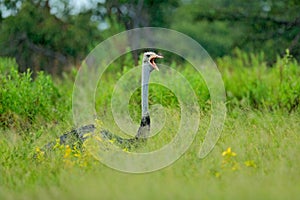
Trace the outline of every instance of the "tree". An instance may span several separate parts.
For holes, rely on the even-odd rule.
[[[0,56],[10,56],[15,57],[20,67],[20,71],[24,71],[30,67],[33,71],[44,70],[53,73],[60,73],[63,67],[77,63],[84,58],[90,49],[105,38],[121,31],[139,27],[150,26],[158,26],[167,27],[171,19],[171,14],[178,5],[179,0],[169,0],[165,1],[151,0],[137,0],[131,1],[121,0],[105,1],[89,7],[74,14],[74,9],[68,0],[58,0],[54,1],[44,0],[18,0],[6,1],[0,1],[0,7],[2,13],[8,10],[12,14],[8,17],[4,18],[0,21]],[[102,22],[109,27],[105,30],[99,30],[98,27]],[[132,53],[137,65],[138,57],[137,52]],[[89,0],[91,5],[96,2]]]
[[[211,0],[209,1],[204,0],[200,1],[193,1],[182,6],[180,10],[187,10],[191,11],[189,21],[185,21],[185,24],[199,24],[198,33],[196,28],[191,32],[195,34],[206,34],[203,27],[207,26],[206,30],[213,29],[215,33],[212,33],[211,37],[199,39],[206,44],[208,44],[208,48],[212,49],[217,52],[218,56],[226,54],[226,51],[237,47],[249,51],[264,51],[270,60],[274,60],[278,54],[284,54],[285,49],[289,48],[291,53],[300,60],[300,2],[296,0],[290,0],[286,1],[280,0],[271,0],[267,1],[261,0],[250,1],[234,0]],[[172,24],[178,29],[186,29],[176,25],[178,18]],[[210,38],[214,38],[215,44],[208,42]],[[222,49],[218,48],[218,44],[226,44]],[[176,15],[181,14],[178,11]],[[204,30],[200,33],[199,30]],[[212,24],[214,27],[210,28]]]
[[[63,67],[76,64],[78,62],[83,59],[95,41],[101,38],[96,24],[91,22],[90,18],[92,14],[90,11],[83,12],[73,16],[69,14],[64,13],[59,17],[51,13],[51,8],[48,0],[46,1],[41,0],[39,1],[24,0],[21,7],[15,14],[3,19],[0,28],[0,56],[8,56],[15,57],[21,71],[25,71],[28,67],[34,71],[44,70],[53,73],[60,73]],[[10,9],[17,10],[17,8],[11,5]],[[60,1],[63,3],[66,5],[66,1]]]
[[[169,27],[170,22],[172,14],[179,5],[179,0],[167,0],[163,1],[157,0],[134,0],[130,1],[126,0],[114,0],[110,1],[106,1],[103,3],[99,3],[95,11],[102,19],[107,19],[109,26],[122,26],[115,31],[125,30],[129,30],[134,28],[143,27]],[[138,57],[139,51],[133,51],[132,53],[135,63],[138,64]],[[114,33],[110,30],[110,34]],[[131,38],[128,39],[131,40]]]

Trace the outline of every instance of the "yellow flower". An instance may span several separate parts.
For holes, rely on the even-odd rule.
[[[221,173],[219,172],[217,172],[214,174],[216,178],[220,178],[221,177]]]
[[[114,144],[116,140],[117,139],[113,138],[108,141],[112,144]]]
[[[226,157],[224,156],[232,157],[238,155],[230,149],[232,148],[230,147],[228,147],[227,150],[225,150],[222,154],[222,156]]]
[[[255,160],[249,160],[244,162],[245,166],[250,167],[256,168],[257,166],[255,162],[253,161]]]
[[[124,152],[129,152],[129,149],[126,147],[122,149]]]
[[[64,158],[68,158],[70,155],[72,150],[71,149],[69,145],[66,145],[65,154],[64,153]]]
[[[81,156],[82,155],[78,152],[74,154],[74,157],[80,158]]]
[[[40,153],[41,151],[39,147],[36,147],[36,153]]]
[[[60,143],[60,139],[56,139],[56,142],[54,146],[53,145],[53,149],[61,148],[62,146]]]
[[[213,175],[213,176],[217,178],[221,178],[221,172],[220,172],[216,170],[213,169],[209,170],[209,173]]]
[[[45,157],[44,156],[45,152],[43,151],[38,147],[36,147],[36,156],[37,160],[42,161],[43,161]]]

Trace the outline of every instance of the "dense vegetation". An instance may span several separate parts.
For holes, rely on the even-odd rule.
[[[111,199],[115,198],[152,199],[153,197],[191,199],[202,197],[218,199],[246,198],[251,199],[257,197],[268,199],[296,198],[299,194],[299,158],[298,153],[299,141],[299,99],[300,89],[299,85],[300,66],[288,52],[271,67],[266,66],[263,54],[247,54],[237,50],[234,57],[226,56],[217,60],[218,65],[223,77],[227,93],[227,117],[222,135],[214,149],[203,161],[198,158],[199,143],[203,140],[203,135],[210,122],[210,102],[206,86],[201,78],[188,63],[181,66],[171,65],[180,71],[190,82],[197,95],[202,112],[202,122],[195,141],[186,154],[171,166],[157,172],[140,175],[123,174],[106,167],[99,162],[83,147],[56,144],[51,153],[46,155],[41,149],[48,141],[53,141],[61,134],[72,128],[71,105],[72,88],[76,71],[64,74],[63,78],[55,79],[41,72],[33,80],[30,76],[31,72],[18,73],[16,64],[13,59],[5,58],[0,60],[1,71],[0,108],[1,127],[0,134],[0,195],[1,199],[25,199],[40,198],[47,199],[58,198],[73,199],[100,198]],[[109,109],[111,93],[118,78],[127,71],[131,61],[121,69],[112,64],[100,83],[103,94],[97,96],[97,107],[101,107],[98,113],[105,127],[111,130],[115,126]],[[150,104],[161,104],[167,108],[168,120],[172,121],[180,119],[180,111],[171,109],[179,106],[176,97],[166,88],[153,84],[150,88]],[[163,146],[176,132],[175,128],[161,133],[165,137],[156,136],[149,145],[154,147]],[[133,94],[130,103],[131,115],[138,120],[139,116],[134,111],[140,109],[139,91]]]
[[[91,0],[79,1],[57,0],[0,0],[0,199],[181,199],[298,199],[300,195],[300,159],[299,155],[300,143],[300,11],[300,0],[256,0],[247,2],[240,0],[111,0]],[[169,52],[165,52],[161,70],[154,73],[164,73],[165,68],[173,68],[187,79],[196,95],[200,110],[200,126],[193,143],[185,154],[173,164],[156,172],[136,175],[123,173],[109,168],[93,157],[88,149],[88,143],[81,143],[75,139],[65,145],[60,144],[57,138],[62,134],[74,128],[72,108],[72,95],[78,67],[87,54],[98,44],[114,34],[134,28],[151,26],[169,28],[182,32],[199,42],[215,61],[222,76],[226,91],[226,118],[222,134],[211,153],[203,159],[199,159],[198,152],[212,119],[211,114],[212,101],[204,79],[190,64],[180,57]],[[138,55],[144,50],[137,50],[122,56],[110,64],[99,82],[95,95],[97,116],[95,123],[98,129],[107,129],[114,133],[124,136],[114,119],[111,108],[112,95],[116,85],[123,76],[142,61]],[[164,107],[165,112],[152,119],[152,125],[165,121],[164,126],[161,131],[133,151],[146,152],[157,150],[170,142],[176,134],[182,114],[180,108],[180,99],[168,88],[159,84],[150,84],[149,89],[150,94],[149,99],[150,108],[155,111],[157,103]],[[141,112],[140,87],[133,92],[128,105],[129,113],[134,122],[139,123]],[[47,150],[43,147],[51,141],[55,142]],[[112,144],[114,140],[100,140],[105,144]],[[140,82],[140,75],[131,81]],[[130,151],[124,147],[123,151]]]
[[[287,51],[283,58],[278,58],[276,63],[271,67],[267,67],[263,54],[246,54],[237,49],[234,57],[226,56],[217,60],[219,68],[224,80],[227,98],[227,106],[230,112],[236,108],[244,108],[254,109],[262,111],[273,111],[280,110],[290,113],[298,110],[300,102],[300,86],[299,82],[300,70],[298,64]],[[38,120],[57,122],[61,120],[69,120],[66,113],[70,112],[71,106],[72,82],[75,78],[76,71],[68,74],[64,73],[64,78],[55,80],[49,76],[40,71],[33,80],[30,69],[23,73],[18,73],[16,64],[13,59],[3,58],[0,65],[1,73],[0,78],[1,86],[1,127],[17,127],[22,129],[27,128]],[[114,86],[119,78],[129,70],[128,66],[121,68],[112,64],[101,83],[100,93],[97,100],[97,106],[106,109],[110,107],[110,96],[113,92]],[[209,107],[210,96],[206,86],[200,74],[195,73],[195,69],[188,64],[183,64],[182,67],[173,67],[178,70],[188,79],[198,98],[198,102],[204,110]],[[172,92],[162,86],[155,85],[150,86],[150,102],[153,104],[160,104],[166,107],[171,107],[175,108],[178,104],[176,97]],[[131,98],[131,110],[140,110],[140,91],[137,89]],[[134,65],[131,59],[126,59],[128,63],[124,63],[124,66]],[[132,57],[129,53],[127,57]]]

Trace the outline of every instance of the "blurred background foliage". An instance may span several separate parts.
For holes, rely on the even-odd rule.
[[[278,55],[284,56],[286,48],[299,62],[300,56],[300,2],[296,0],[256,0],[252,1],[232,0],[167,0],[163,1],[153,0],[114,0],[110,1],[102,0],[83,0],[79,1],[57,0],[0,0],[0,56],[14,57],[19,65],[18,70],[24,73],[29,67],[34,74],[41,70],[54,74],[62,74],[63,71],[68,70],[73,66],[78,66],[91,49],[110,36],[124,30],[140,27],[150,26],[171,28],[185,33],[200,43],[208,52],[214,58],[233,55],[236,48],[246,52],[264,53],[268,66],[275,63]],[[137,63],[138,57],[135,51],[132,58]]]
[[[0,122],[0,127],[16,128],[20,130],[26,130],[34,124],[44,124],[48,122],[55,124],[59,121],[67,121],[72,118],[71,109],[72,90],[78,67],[87,54],[100,42],[113,35],[129,29],[148,26],[171,28],[183,32],[200,43],[214,59],[221,73],[225,85],[227,100],[227,106],[232,115],[236,109],[251,109],[272,111],[280,110],[290,113],[299,111],[300,106],[300,86],[299,82],[300,72],[299,62],[300,58],[300,2],[295,0],[278,1],[272,0],[258,0],[246,2],[239,0],[203,0],[199,1],[191,0],[168,0],[164,1],[152,0],[117,1],[93,0],[70,1],[66,0],[0,0]],[[140,62],[139,51],[134,51],[120,57],[110,65],[96,95],[96,108],[103,113],[96,113],[102,116],[109,112],[111,96],[115,85],[119,78]],[[167,58],[163,60],[179,71],[188,79],[198,98],[202,111],[209,111],[211,105],[209,92],[202,78],[189,63],[184,62],[182,58],[164,51],[159,51]],[[178,101],[172,92],[161,86],[155,85],[150,85],[150,92],[149,101],[151,105],[160,104],[167,107],[178,108]],[[140,89],[131,96],[129,109],[132,117],[138,122],[140,114]]]

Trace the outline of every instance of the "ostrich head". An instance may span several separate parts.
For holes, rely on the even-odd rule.
[[[156,64],[155,61],[156,58],[163,58],[163,56],[159,55],[155,54],[157,53],[151,52],[145,52],[144,54],[143,61],[143,65],[147,66],[147,68],[151,73],[154,69],[158,71],[159,71],[159,69]]]

